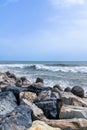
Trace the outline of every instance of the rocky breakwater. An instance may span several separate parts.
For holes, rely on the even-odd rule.
[[[58,85],[53,86],[53,88],[51,87],[44,87],[44,83],[42,78],[37,78],[35,83],[31,83],[25,78],[27,77],[22,77],[18,78],[13,74],[9,72],[5,72],[7,73],[0,73],[0,130],[87,130],[87,100],[84,96],[84,91],[81,87],[77,86],[76,86],[71,89],[67,88],[66,88],[64,92],[62,89],[63,88]]]

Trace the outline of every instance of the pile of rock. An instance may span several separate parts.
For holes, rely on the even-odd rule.
[[[77,86],[73,87],[72,89],[68,88],[67,88],[63,91],[61,87],[59,85],[55,85],[53,88],[49,87],[44,87],[43,79],[39,78],[36,79],[36,82],[31,84],[26,78],[26,77],[17,78],[15,75],[10,73],[11,72],[8,72],[4,73],[0,73],[0,91],[1,89],[0,96],[0,130],[87,130],[87,100],[84,96],[84,91],[81,87]]]

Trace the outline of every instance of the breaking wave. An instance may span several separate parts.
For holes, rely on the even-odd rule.
[[[50,65],[38,64],[2,64],[4,65],[0,64],[0,70],[3,69],[20,69],[27,70],[42,71],[47,71],[58,72],[62,72],[69,73],[67,72],[80,73],[87,73],[87,66],[66,66],[62,65],[64,66],[60,65],[56,65],[54,66]]]

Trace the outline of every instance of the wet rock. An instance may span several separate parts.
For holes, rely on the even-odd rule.
[[[7,70],[6,75],[10,78],[12,78],[16,80],[17,79],[15,75],[16,74],[11,73],[8,71]]]
[[[13,93],[11,92],[1,92],[0,95],[0,115],[6,115],[8,113],[12,112],[15,108],[16,106],[17,108],[17,103],[16,105],[17,101]]]
[[[19,79],[17,79],[15,85],[18,87],[22,87],[22,81],[19,77]]]
[[[47,100],[44,100],[39,102],[35,102],[35,103],[39,108],[43,110],[45,116],[49,119],[59,119],[59,114],[62,104],[61,100],[57,99],[51,99]]]
[[[81,87],[77,86],[74,86],[71,91],[73,94],[82,98],[84,98],[84,91]]]
[[[58,85],[54,85],[53,87],[55,90],[59,89],[57,90],[63,91],[60,85],[56,84]]]
[[[41,91],[45,91],[46,89],[46,91],[50,89],[46,87],[40,87],[36,85],[31,85],[28,87],[28,91],[35,93],[36,93],[37,96],[40,92],[41,94]]]
[[[43,83],[43,79],[38,77],[36,80],[36,83],[40,83],[39,82]]]
[[[60,117],[59,115],[60,119],[66,119],[79,118],[83,118],[87,119],[87,107],[71,106],[72,105],[68,106],[70,105],[66,106],[64,106],[66,105],[62,106],[60,113]]]
[[[23,77],[20,78],[22,81],[23,82],[27,80],[27,78],[23,76]]]
[[[34,86],[43,87],[44,87],[44,84],[40,82],[36,83],[33,83]]]
[[[12,74],[8,71],[6,72],[5,72],[8,77],[12,76],[10,75]]]
[[[2,127],[2,130],[26,130],[31,127],[32,123],[32,119],[31,114],[32,116],[32,111],[29,106],[25,104],[21,104],[20,106],[16,107],[14,111],[8,115],[8,117],[3,118],[3,119],[0,123]]]
[[[59,128],[54,128],[48,125],[44,122],[40,121],[34,121],[31,128],[28,130],[62,130]]]
[[[71,92],[71,88],[69,87],[68,87],[63,90],[66,92]]]

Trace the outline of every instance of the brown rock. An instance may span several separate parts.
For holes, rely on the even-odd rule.
[[[62,129],[63,130],[87,130],[87,120],[86,119],[78,118],[80,119],[74,118],[73,119],[59,120],[46,120],[45,122],[49,125],[53,127],[57,127]]]
[[[44,122],[40,121],[36,120],[38,121],[34,121],[31,128],[28,130],[62,130],[59,128],[54,128],[48,125]]]
[[[20,95],[20,99],[25,99],[30,102],[33,102],[36,98],[37,97],[35,93],[29,92],[21,92]]]

